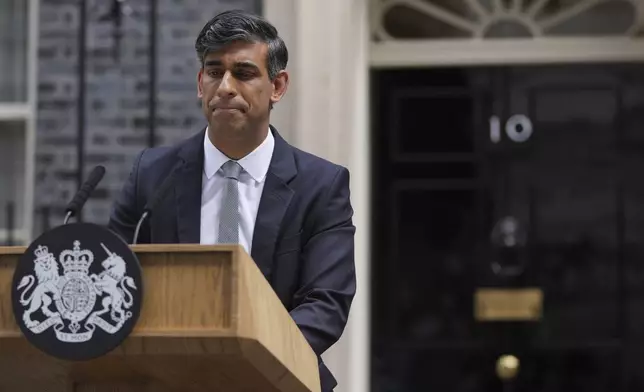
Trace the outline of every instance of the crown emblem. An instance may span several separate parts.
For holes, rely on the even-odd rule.
[[[83,273],[84,275],[88,275],[90,266],[94,259],[93,253],[88,250],[80,250],[80,241],[74,241],[74,246],[73,250],[65,250],[60,253],[60,261],[66,274],[69,273]]]
[[[47,246],[39,245],[34,252],[36,256],[36,261],[42,261],[48,258],[48,256],[52,254],[48,252],[48,248]]]

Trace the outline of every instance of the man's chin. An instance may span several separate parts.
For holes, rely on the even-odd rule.
[[[211,116],[210,126],[212,131],[218,134],[230,136],[243,134],[246,127],[245,121],[236,120],[229,119],[225,119],[219,116]]]

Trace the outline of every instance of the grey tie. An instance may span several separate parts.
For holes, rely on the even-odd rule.
[[[238,234],[240,218],[239,210],[238,185],[239,176],[242,169],[238,163],[233,161],[228,161],[222,165],[222,169],[225,180],[224,190],[221,208],[218,238],[218,244],[239,244]]]

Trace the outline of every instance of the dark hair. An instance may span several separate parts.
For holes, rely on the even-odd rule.
[[[231,10],[220,13],[210,20],[203,28],[196,39],[195,48],[203,68],[205,58],[209,52],[217,50],[235,41],[242,41],[251,43],[260,42],[266,43],[268,47],[267,67],[270,80],[274,79],[280,71],[286,68],[288,60],[288,51],[284,42],[279,36],[276,28],[262,17],[240,10]]]

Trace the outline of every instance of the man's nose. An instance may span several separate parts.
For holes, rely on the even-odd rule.
[[[232,96],[236,96],[236,88],[235,81],[231,73],[228,70],[223,76],[220,83],[217,91],[217,95],[221,97]]]

